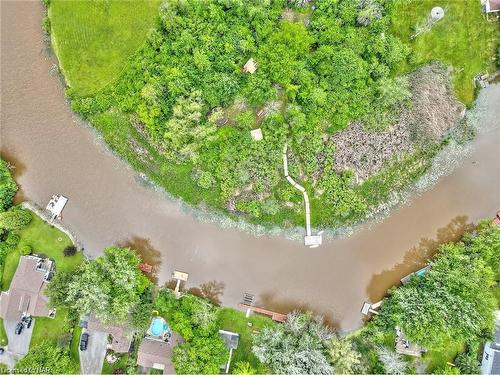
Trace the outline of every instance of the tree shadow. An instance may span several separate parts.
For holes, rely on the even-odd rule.
[[[225,287],[225,283],[216,281],[217,280],[213,280],[206,283],[200,284],[200,287],[194,287],[190,288],[187,292],[189,293],[209,300],[216,305],[221,305],[221,298],[223,294]]]
[[[152,266],[152,270],[151,273],[144,273],[155,285],[158,281],[158,277],[157,275],[161,265],[162,261],[162,257],[161,253],[152,246],[149,239],[148,239],[135,236],[118,245],[122,247],[127,247],[133,250],[141,258],[141,263],[145,263]]]
[[[474,230],[475,224],[468,222],[468,216],[457,216],[446,226],[437,230],[436,239],[422,238],[418,245],[407,251],[402,262],[397,264],[391,269],[373,275],[367,289],[367,293],[371,302],[376,302],[382,299],[386,294],[388,289],[399,284],[401,279],[405,276],[425,266],[432,258],[436,253],[441,245],[450,242],[455,242],[461,239],[465,233]]]
[[[0,158],[6,161],[11,174],[16,181],[25,173],[26,169],[26,165],[19,158],[12,154],[5,151],[0,151]],[[25,200],[25,196],[22,189],[22,186],[18,184],[18,190],[14,198],[14,203],[19,204]]]
[[[192,295],[210,300],[214,304],[219,306],[222,304],[221,299],[223,295],[225,287],[225,283],[214,280],[210,281],[188,289],[185,282],[181,280],[179,287],[179,291],[182,293],[188,293]],[[174,290],[178,281],[173,279],[165,282],[164,287],[169,289]]]
[[[299,301],[284,297],[279,297],[274,294],[276,293],[269,292],[261,294],[257,300],[255,305],[273,311],[283,314],[288,314],[294,311],[309,312],[315,316],[320,317],[327,326],[335,330],[339,330],[340,326],[340,322],[334,319],[331,315],[332,311],[330,310],[321,310],[316,308],[312,308],[309,304]]]

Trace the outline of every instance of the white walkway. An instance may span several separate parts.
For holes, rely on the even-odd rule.
[[[303,194],[304,203],[305,207],[306,225],[306,236],[304,237],[305,245],[312,248],[317,247],[322,244],[322,232],[319,232],[318,235],[312,235],[310,213],[310,204],[307,192],[304,187],[300,185],[290,176],[288,171],[287,148],[286,142],[283,149],[283,160],[284,174],[289,183]]]

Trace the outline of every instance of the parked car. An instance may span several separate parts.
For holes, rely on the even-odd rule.
[[[5,349],[3,348],[4,347],[0,348],[0,355],[2,355],[4,353]]]
[[[31,326],[33,321],[33,318],[30,316],[28,317],[27,317],[25,321],[26,325],[26,327],[28,330]]]
[[[89,339],[89,335],[88,333],[84,333],[81,335],[80,344],[80,349],[81,351],[85,351],[87,348]]]
[[[16,325],[15,329],[15,333],[16,335],[20,335],[22,332],[24,328],[24,324],[21,322],[20,322]]]

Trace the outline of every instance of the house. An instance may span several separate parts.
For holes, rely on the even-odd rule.
[[[493,20],[494,21],[500,19],[500,0],[481,0],[482,8],[483,12],[485,13],[487,21],[488,20],[490,20],[489,16],[493,15],[492,21]]]
[[[128,322],[118,323],[114,323],[104,324],[92,313],[89,317],[87,321],[82,325],[90,331],[94,331],[108,333],[111,337],[111,342],[107,348],[117,353],[127,353],[129,350],[131,345],[133,333],[129,326]]]
[[[223,339],[226,346],[230,351],[228,360],[226,364],[220,367],[224,367],[225,373],[229,373],[229,370],[231,362],[232,354],[233,350],[237,349],[239,342],[239,334],[230,331],[220,330],[219,331],[219,336]]]
[[[172,363],[173,349],[177,344],[183,342],[182,338],[176,334],[172,332],[171,338],[167,341],[160,340],[153,337],[146,336],[142,340],[138,350],[137,359],[137,365],[146,369],[151,368],[161,370],[166,374],[175,374],[174,368]]]
[[[146,368],[152,368],[165,371],[163,373],[174,373],[172,361],[173,350],[173,346],[164,341],[156,340],[146,336],[141,342],[138,350],[137,365]]]
[[[500,311],[496,311],[496,330],[494,340],[485,344],[481,365],[481,373],[485,375],[496,374],[500,374]]]
[[[257,68],[257,65],[253,58],[250,58],[245,64],[243,67],[243,72],[251,74],[254,74]]]
[[[0,293],[0,317],[5,320],[21,320],[22,317],[28,315],[36,317],[55,317],[55,310],[48,307],[48,298],[44,292],[53,274],[53,263],[50,259],[31,255],[21,257],[17,268],[8,291]]]

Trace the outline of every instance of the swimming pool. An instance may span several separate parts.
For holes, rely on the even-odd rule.
[[[159,317],[157,317],[152,320],[149,331],[150,331],[153,336],[157,336],[159,337],[169,331],[169,327],[168,325],[163,318]]]

